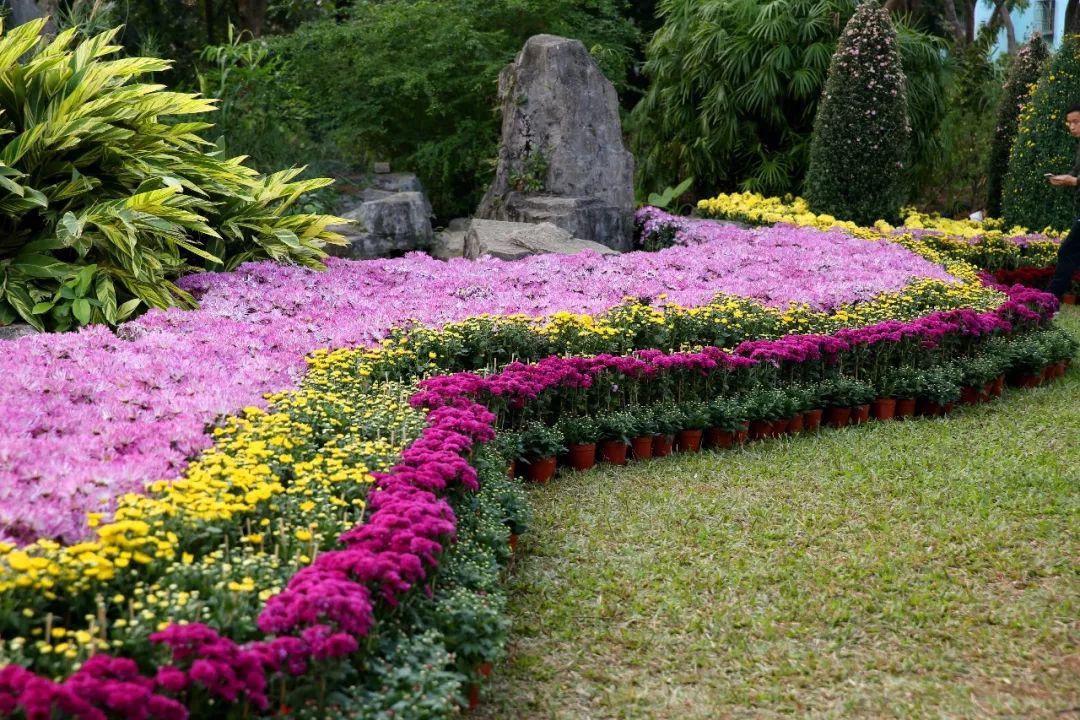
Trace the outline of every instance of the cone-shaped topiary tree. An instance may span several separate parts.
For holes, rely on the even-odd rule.
[[[987,215],[998,218],[1001,214],[1001,201],[1004,178],[1008,169],[1009,155],[1017,132],[1021,107],[1029,99],[1032,88],[1038,80],[1043,65],[1050,55],[1048,47],[1039,34],[1034,34],[1028,43],[1019,49],[1014,59],[999,103],[987,174]]]
[[[1021,225],[1033,230],[1047,228],[1068,229],[1075,219],[1077,208],[1075,189],[1066,187],[1054,187],[1047,184],[1044,173],[1067,174],[1075,162],[1077,143],[1067,131],[1065,116],[1069,107],[1080,102],[1080,35],[1068,35],[1046,65],[1029,102],[1021,108],[1016,139],[1013,144],[1002,194],[1002,215],[1008,225]]]
[[[903,171],[909,156],[910,131],[905,93],[905,79],[898,51],[896,34],[886,10],[873,1],[861,4],[844,29],[831,62],[829,75],[815,121],[805,195],[813,210],[866,225],[878,219],[896,219],[904,196]]]

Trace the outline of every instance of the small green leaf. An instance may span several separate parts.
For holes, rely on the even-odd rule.
[[[86,296],[97,270],[97,265],[87,265],[80,270],[76,276],[75,291],[78,296],[82,297]]]
[[[24,275],[35,278],[47,278],[60,279],[64,277],[68,270],[68,265],[50,256],[24,252],[14,258],[12,264]]]
[[[91,306],[89,301],[81,297],[75,299],[72,305],[72,313],[82,326],[89,323],[91,314]]]
[[[139,306],[142,302],[140,299],[136,298],[127,301],[118,307],[116,314],[117,322],[122,321],[131,315]]]
[[[55,303],[49,302],[39,302],[33,306],[31,312],[36,315],[45,313],[52,309]]]

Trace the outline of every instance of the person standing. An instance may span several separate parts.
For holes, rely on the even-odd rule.
[[[1054,294],[1059,300],[1071,289],[1073,275],[1080,267],[1080,218],[1077,218],[1068,234],[1060,246],[1054,275],[1047,288],[1047,292]],[[1048,174],[1048,180],[1051,185],[1077,188],[1077,193],[1080,194],[1080,186],[1077,181],[1080,176],[1080,146],[1078,146],[1077,158],[1070,173],[1060,175]],[[1074,104],[1066,113],[1067,128],[1073,137],[1080,138],[1080,104]]]

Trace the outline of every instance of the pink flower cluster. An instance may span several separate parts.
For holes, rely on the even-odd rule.
[[[420,390],[409,400],[414,406],[443,409],[459,402],[462,397],[477,399],[505,398],[512,407],[521,408],[545,391],[556,387],[568,389],[592,387],[595,375],[608,370],[631,378],[650,378],[664,371],[683,370],[705,373],[716,371],[729,371],[753,365],[757,361],[727,353],[719,348],[707,347],[698,352],[691,352],[666,354],[658,350],[641,350],[630,356],[614,356],[606,354],[590,357],[547,357],[534,364],[512,363],[496,374],[484,377],[467,372],[434,377],[420,382]]]
[[[487,376],[466,372],[434,377],[422,381],[410,401],[416,407],[441,408],[460,402],[462,397],[478,400],[504,397],[512,407],[521,408],[547,390],[554,388],[589,388],[598,373],[610,371],[632,378],[652,377],[662,372],[678,370],[706,373],[731,371],[761,363],[777,366],[823,360],[834,363],[840,353],[858,348],[897,343],[913,338],[924,349],[934,348],[947,337],[980,337],[998,332],[1011,332],[1016,322],[1038,323],[1052,316],[1057,307],[1055,297],[1018,285],[1003,289],[1010,298],[993,312],[982,313],[968,309],[936,312],[913,321],[887,321],[856,329],[842,329],[833,335],[791,335],[776,339],[744,341],[730,353],[715,347],[706,347],[698,352],[666,353],[656,350],[640,350],[629,356],[549,357],[534,364],[512,363],[496,374]]]
[[[600,314],[630,296],[655,298],[662,294],[685,307],[706,304],[719,292],[753,297],[778,306],[797,299],[822,308],[902,287],[911,276],[949,278],[942,269],[898,247],[800,228],[742,229],[704,221],[685,221],[693,226],[694,246],[608,257],[587,253],[572,256],[544,255],[510,263],[490,258],[442,262],[417,253],[400,259],[359,262],[330,259],[326,273],[268,263],[248,264],[231,273],[194,275],[180,281],[202,301],[199,311],[154,311],[119,328],[119,339],[100,326],[69,334],[35,336],[4,342],[0,375],[0,540],[23,544],[41,536],[72,542],[87,536],[86,512],[112,510],[113,499],[126,492],[141,492],[146,482],[180,477],[188,460],[210,444],[205,428],[219,417],[260,402],[264,393],[293,388],[304,371],[304,356],[316,348],[371,345],[411,319],[431,327],[485,313],[545,316],[560,311]]]
[[[1037,311],[1033,310],[1024,302],[1012,298],[993,312],[983,313],[968,309],[936,312],[912,321],[884,321],[867,327],[839,329],[833,336],[803,335],[792,335],[773,340],[744,341],[734,349],[733,354],[778,366],[782,363],[797,364],[824,359],[832,363],[840,353],[860,347],[872,347],[882,344],[896,344],[909,340],[917,341],[918,345],[926,349],[937,347],[946,336],[980,337],[998,332],[1011,332],[1015,318],[1038,322],[1052,314],[1049,303],[1042,302],[1049,296],[1042,292]]]
[[[645,236],[662,228],[672,229],[677,246],[662,253],[681,248],[692,253],[707,249],[710,256],[718,255],[711,265],[719,274],[718,289],[729,294],[750,297],[770,306],[785,307],[791,302],[804,303],[819,311],[869,299],[880,292],[901,290],[915,278],[929,278],[951,283],[959,282],[942,268],[886,239],[870,240],[857,239],[841,230],[821,231],[810,227],[783,225],[746,229],[724,222],[671,215],[655,208],[641,209],[636,216]]]

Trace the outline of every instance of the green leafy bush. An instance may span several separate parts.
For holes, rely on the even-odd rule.
[[[638,182],[641,197],[691,175],[699,192],[742,190],[774,195],[800,191],[807,166],[810,138],[815,116],[840,28],[856,7],[850,0],[662,0],[657,7],[665,22],[648,45],[644,70],[650,80],[649,88],[632,114],[632,145],[639,163]],[[943,112],[943,50],[940,40],[902,25],[899,45],[909,80],[910,112],[920,150],[933,134]]]
[[[919,205],[925,209],[936,209],[950,217],[986,208],[988,183],[986,159],[990,153],[994,135],[995,112],[1002,90],[1002,72],[1000,66],[990,61],[994,35],[983,31],[976,41],[954,51],[949,61],[947,110],[936,137],[937,151],[934,161],[923,164],[914,174],[912,187],[916,190]]]
[[[1038,33],[1031,40],[1017,51],[1004,86],[998,107],[987,173],[987,216],[1000,218],[1004,177],[1008,169],[1010,152],[1017,133],[1021,108],[1029,99],[1032,88],[1038,81],[1042,68],[1049,56],[1049,48]]]
[[[193,307],[194,299],[171,282],[180,275],[198,269],[230,269],[247,260],[270,258],[321,268],[322,244],[340,239],[326,229],[335,217],[285,214],[304,192],[327,185],[330,180],[293,181],[299,169],[263,176],[242,164],[242,158],[222,159],[196,134],[211,126],[202,122],[166,122],[165,118],[212,111],[212,102],[191,94],[168,92],[159,85],[137,82],[139,77],[169,67],[166,61],[150,58],[104,59],[117,51],[112,30],[76,44],[76,31],[65,31],[48,43],[38,42],[43,20],[16,27],[0,39],[0,133],[5,134],[0,149],[0,325],[20,318],[41,329],[61,329],[93,322],[119,323],[140,307]]]
[[[331,713],[338,717],[364,717],[380,720],[441,720],[459,713],[465,677],[453,669],[454,655],[447,649],[445,637],[435,629],[429,629],[415,635],[396,635],[383,638],[361,677],[363,682],[333,694],[331,708],[315,706],[297,708],[295,715],[299,718],[326,718]]]
[[[1052,228],[1060,230],[1069,229],[1076,217],[1076,194],[1074,188],[1048,186],[1044,173],[1067,174],[1075,161],[1077,144],[1067,131],[1065,114],[1070,106],[1079,101],[1077,80],[1080,76],[1080,35],[1065,36],[1061,46],[1047,63],[1029,102],[1021,109],[1017,135],[1012,147],[1002,194],[1002,215],[1008,225],[1020,225],[1033,229]]]
[[[325,21],[305,25],[290,35],[265,39],[266,55],[255,54],[256,63],[232,62],[222,92],[224,104],[238,109],[222,129],[227,147],[262,162],[264,154],[292,163],[307,162],[313,151],[325,164],[336,158],[344,165],[365,166],[372,160],[386,160],[419,176],[439,217],[472,213],[492,173],[491,161],[496,155],[500,123],[495,107],[498,75],[531,35],[544,32],[582,39],[616,88],[624,91],[637,32],[631,22],[620,17],[616,0],[390,0],[355,4],[346,22]],[[270,130],[281,142],[264,141],[263,130]],[[221,68],[205,71],[218,83]],[[274,88],[261,82],[265,75],[274,77]],[[276,116],[280,105],[291,117]]]
[[[814,125],[805,197],[816,212],[826,213],[864,225],[872,225],[877,219],[896,220],[904,197],[903,172],[909,157],[910,127],[908,123],[905,78],[897,48],[896,33],[886,11],[875,3],[863,2],[848,22],[841,36],[829,70],[829,76]]]

